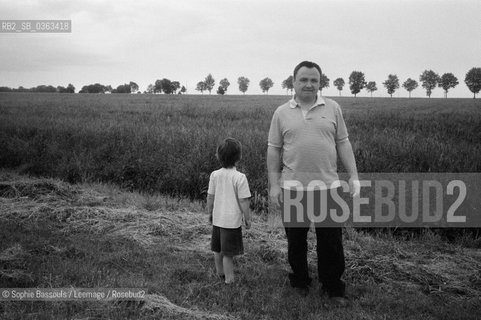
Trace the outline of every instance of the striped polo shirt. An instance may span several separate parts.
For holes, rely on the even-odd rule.
[[[294,98],[277,108],[273,115],[268,136],[268,145],[274,147],[282,149],[282,171],[280,184],[282,188],[287,189],[295,188],[304,191],[312,180],[322,181],[328,188],[334,187],[333,182],[338,180],[337,167],[337,152],[336,145],[343,142],[348,141],[348,135],[341,109],[338,103],[330,99],[324,98],[319,95],[315,104],[304,114],[301,108],[297,103]]]

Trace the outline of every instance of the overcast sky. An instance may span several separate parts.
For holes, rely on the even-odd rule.
[[[275,82],[270,94],[284,94],[280,83],[289,76],[297,63],[303,60],[316,61],[331,81],[331,87],[322,91],[325,96],[337,96],[338,92],[332,83],[339,76],[347,82],[352,70],[364,72],[367,81],[376,81],[378,89],[373,96],[388,96],[383,84],[389,74],[396,74],[402,83],[409,77],[419,82],[419,76],[425,69],[431,69],[441,75],[450,71],[459,79],[459,85],[448,94],[453,97],[473,97],[464,83],[465,73],[473,67],[481,67],[481,0],[338,0],[334,1],[280,0],[170,0],[166,1],[72,0],[0,0],[0,19],[72,19],[72,32],[60,34],[0,33],[0,86],[19,87],[32,87],[42,84],[61,85],[74,84],[77,91],[84,85],[98,82],[114,87],[132,81],[138,83],[142,91],[157,79],[167,78],[178,81],[187,87],[189,93],[197,93],[194,86],[211,72],[217,83],[225,77],[231,82],[228,94],[240,94],[236,79],[242,75],[252,80],[247,94],[261,94],[258,82],[268,76]],[[420,86],[413,93],[413,97],[425,97],[425,90]],[[442,88],[435,88],[432,97],[443,97]],[[401,87],[394,96],[407,97],[408,93]],[[347,84],[342,95],[351,95]],[[359,96],[369,96],[364,89]]]

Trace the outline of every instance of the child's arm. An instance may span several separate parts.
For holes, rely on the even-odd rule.
[[[250,229],[251,225],[250,218],[250,202],[249,198],[241,198],[243,199],[239,199],[240,208],[241,208],[243,215],[244,213],[244,218],[246,225],[246,229]]]
[[[208,194],[207,197],[207,202],[206,206],[207,212],[209,215],[209,222],[212,223],[213,208],[214,200],[215,196],[211,194]]]

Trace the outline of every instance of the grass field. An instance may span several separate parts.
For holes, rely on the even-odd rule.
[[[350,306],[340,309],[330,305],[327,298],[319,296],[317,283],[303,300],[289,287],[287,279],[286,242],[278,217],[270,213],[253,215],[253,228],[245,234],[246,254],[236,260],[238,283],[228,288],[216,278],[212,255],[209,249],[210,230],[202,203],[211,171],[218,168],[214,153],[217,142],[228,136],[237,137],[244,145],[244,156],[239,169],[247,174],[253,195],[252,206],[260,212],[267,212],[265,155],[268,129],[273,110],[289,98],[285,96],[207,96],[12,94],[0,94],[0,169],[0,220],[0,288],[55,288],[68,287],[89,288],[144,287],[148,293],[144,301],[78,302],[0,302],[0,318],[11,319],[296,319],[478,319],[481,306],[481,250],[464,246],[467,241],[475,248],[481,247],[480,239],[459,240],[448,243],[429,230],[414,238],[400,238],[389,233],[370,234],[350,228],[344,230],[346,265],[345,278],[351,300]],[[336,98],[343,109],[360,172],[479,172],[481,168],[481,101],[468,99],[379,99]],[[309,265],[314,277],[316,262],[314,240],[309,241]]]
[[[214,155],[216,144],[225,137],[232,136],[240,140],[244,148],[243,160],[238,167],[247,174],[251,188],[255,195],[253,205],[259,211],[266,210],[267,180],[265,158],[268,130],[272,114],[276,107],[288,100],[288,96],[219,96],[114,95],[20,94],[0,94],[0,168],[20,168],[21,172],[40,176],[57,177],[70,182],[99,181],[117,184],[125,189],[151,193],[159,193],[201,199],[205,197],[209,174],[219,166]],[[465,99],[425,99],[353,98],[335,97],[343,109],[358,167],[359,172],[481,172],[481,100]]]

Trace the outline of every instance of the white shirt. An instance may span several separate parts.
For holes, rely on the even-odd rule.
[[[251,195],[245,174],[237,171],[235,167],[232,168],[222,168],[211,173],[209,183],[208,194],[215,195],[213,209],[213,225],[224,228],[239,228],[242,224],[242,212],[237,199],[249,198]]]

